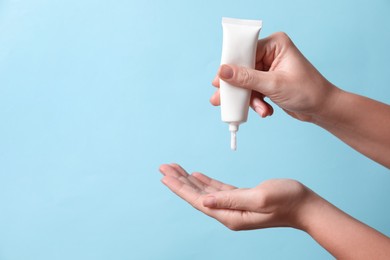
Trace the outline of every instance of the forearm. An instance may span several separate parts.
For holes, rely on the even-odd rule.
[[[325,200],[313,193],[310,200],[300,213],[304,215],[301,220],[302,224],[300,228],[305,231],[317,241],[322,246],[335,257],[338,259],[352,259],[356,260],[363,259],[388,259],[390,252],[390,239],[374,229],[362,223],[343,212]]]
[[[326,109],[319,115],[314,118],[313,122],[327,130],[349,145],[356,150],[390,169],[390,106],[380,102],[361,96],[336,89]]]

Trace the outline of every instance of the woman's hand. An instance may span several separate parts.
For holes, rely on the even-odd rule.
[[[251,101],[251,106],[260,116],[265,117],[273,114],[273,109],[271,105],[263,100],[267,97],[293,117],[303,121],[312,121],[315,116],[325,113],[332,105],[333,100],[335,100],[340,90],[324,78],[317,70],[302,54],[287,35],[283,33],[276,33],[268,37],[258,41],[256,60],[256,68],[252,69],[231,65],[222,65],[212,83],[214,86],[219,87],[219,78],[235,86],[253,90]],[[209,100],[214,105],[220,105],[219,88]]]
[[[161,181],[175,193],[194,207],[204,213],[214,218],[232,230],[247,230],[274,227],[292,227],[300,229],[306,232],[337,259],[388,259],[390,254],[390,239],[386,236],[353,218],[340,210],[297,181],[285,179],[276,179],[266,181],[254,188],[242,189],[231,186],[210,178],[200,173],[189,174],[177,164],[165,164],[160,167],[160,171],[164,176]]]
[[[302,206],[310,201],[310,197],[314,194],[307,188],[297,181],[285,179],[277,179],[265,181],[255,188],[246,189],[242,189],[217,181],[197,172],[190,175],[183,168],[176,164],[165,164],[160,167],[160,171],[164,175],[162,182],[175,193],[194,207],[206,214],[214,218],[232,230],[246,230],[273,227],[279,227],[286,226],[290,227],[301,228],[300,217]]]

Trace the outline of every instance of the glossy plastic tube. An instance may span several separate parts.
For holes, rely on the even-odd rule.
[[[229,18],[222,18],[223,36],[223,40],[221,64],[232,64],[251,68],[255,68],[257,43],[259,35],[262,25],[262,21],[252,20],[245,20]],[[239,125],[247,121],[251,91],[246,89],[235,87],[220,79],[221,116],[221,120],[229,124],[229,130],[231,133],[231,149],[236,151],[236,134],[239,128]]]

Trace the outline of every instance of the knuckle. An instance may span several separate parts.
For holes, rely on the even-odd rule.
[[[260,192],[256,199],[257,203],[257,210],[260,212],[264,211],[269,205],[269,197],[267,193],[265,192]]]
[[[221,207],[231,208],[233,205],[233,201],[230,196],[224,195],[221,199],[219,203]]]
[[[283,73],[276,73],[274,77],[270,77],[268,80],[267,84],[270,90],[271,88],[272,90],[273,93],[278,93],[285,88],[285,86],[288,81],[288,80]]]
[[[239,72],[238,79],[238,80],[242,86],[250,86],[254,82],[254,78],[252,74],[252,72],[251,74],[247,68],[241,68]]]
[[[285,42],[286,43],[290,43],[292,42],[290,37],[284,32],[278,32],[274,34],[275,39],[279,41]]]
[[[269,187],[269,181],[268,183],[267,181],[260,184],[260,189],[259,187],[256,191],[256,195],[254,196],[256,201],[257,209],[260,212],[264,211],[266,209],[270,206],[271,195],[269,191],[273,189],[272,187]]]
[[[281,81],[280,76],[277,77],[272,77],[269,81],[268,83],[270,87],[274,89],[275,90],[279,89],[277,88],[281,86]]]

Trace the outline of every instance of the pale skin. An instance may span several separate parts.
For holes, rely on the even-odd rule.
[[[326,80],[299,51],[287,35],[283,33],[277,33],[258,41],[256,70],[230,65],[222,65],[212,85],[219,87],[219,79],[224,80],[236,86],[252,90],[251,107],[262,117],[273,115],[273,107],[263,99],[268,98],[291,116],[302,121],[313,123],[325,129],[361,153],[390,169],[390,106],[371,99],[343,91]],[[302,184],[295,180],[283,179],[275,179],[266,181],[254,188],[244,189],[225,184],[200,173],[189,174],[177,164],[165,164],[160,167],[160,172],[164,175],[162,182],[175,193],[197,209],[214,218],[233,230],[245,230],[275,227],[291,227],[305,231],[337,259],[387,259],[390,254],[390,238],[355,219],[334,206]],[[212,105],[219,105],[219,89],[210,99]]]
[[[390,254],[390,239],[384,235],[348,215],[322,198],[305,186],[297,181],[288,179],[274,179],[266,181],[254,188],[239,188],[220,182],[198,172],[189,174],[177,164],[165,164],[160,167],[160,171],[164,176],[161,181],[177,195],[197,209],[209,216],[214,218],[233,231],[258,229],[274,227],[292,227],[306,232],[311,236],[323,247],[337,259],[387,259]]]
[[[344,91],[330,83],[316,69],[300,52],[287,35],[283,33],[278,33],[258,41],[256,70],[230,65],[221,65],[217,76],[213,81],[213,85],[219,88],[219,78],[237,86],[253,90],[251,103],[252,107],[262,118],[273,114],[272,106],[264,100],[264,95],[293,117],[300,120],[313,123],[327,130],[358,151],[390,169],[390,106],[368,98]],[[214,105],[220,105],[218,89],[209,101]]]

